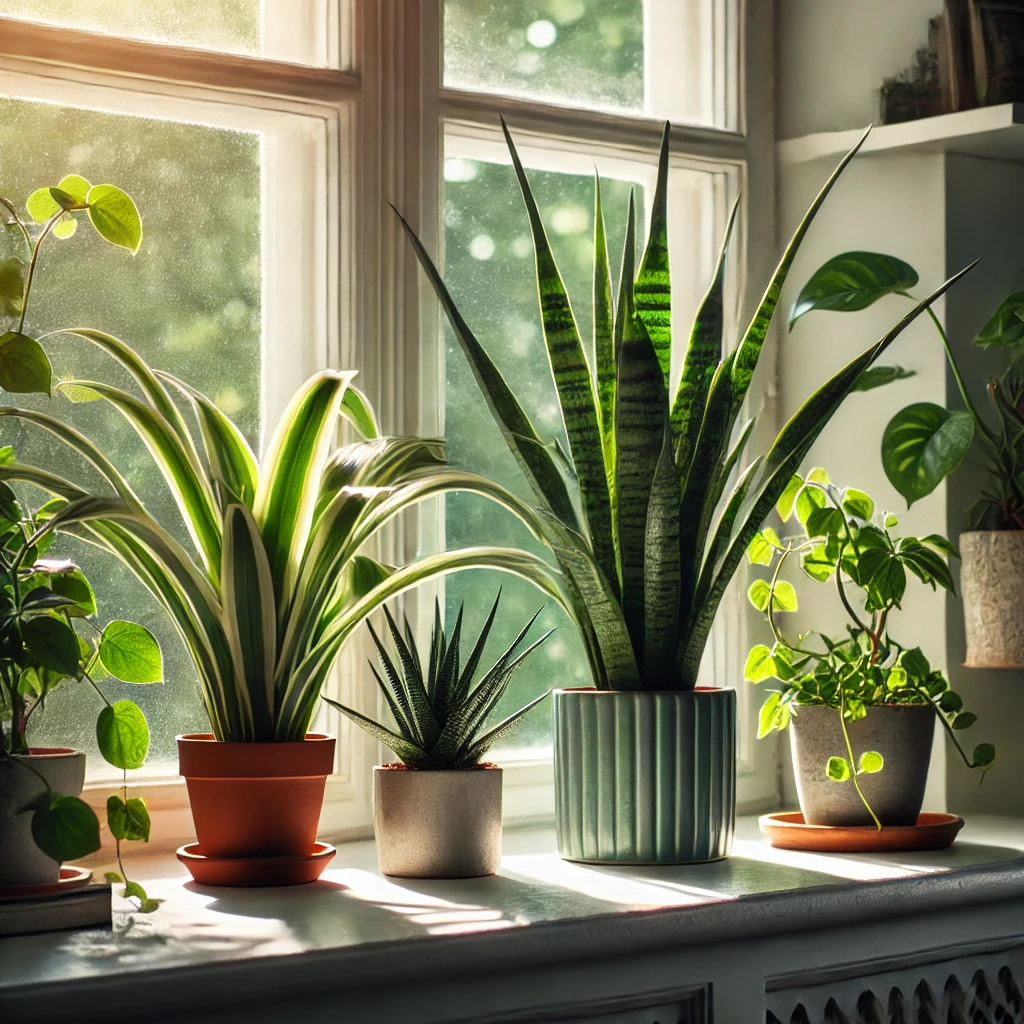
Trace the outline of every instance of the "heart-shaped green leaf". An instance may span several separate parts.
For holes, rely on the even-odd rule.
[[[141,245],[142,235],[142,222],[134,202],[125,192],[111,184],[99,184],[91,187],[86,198],[89,205],[88,214],[93,225],[99,234],[109,242],[127,249],[135,254]]]
[[[104,666],[113,676],[130,683],[154,683],[162,681],[162,655],[157,641],[145,627],[131,622],[116,620],[107,625],[103,632],[99,646],[99,656]]]
[[[44,351],[38,342],[25,334],[9,331],[0,336],[0,387],[11,393],[33,393],[50,394],[52,375],[51,365]]]
[[[933,403],[916,403],[903,409],[892,418],[884,431],[881,450],[883,467],[889,481],[906,500],[909,508],[915,501],[931,493],[960,463],[966,455],[973,441],[975,429],[974,419],[968,412],[951,411]]]
[[[1024,291],[1012,293],[1004,299],[974,339],[974,344],[982,348],[995,347],[1013,348],[1024,343],[1024,323],[1020,316],[1024,311]]]
[[[744,673],[745,679],[753,683],[758,683],[773,676],[774,672],[774,660],[770,650],[767,646],[759,644],[753,647],[749,653],[746,663]]]
[[[21,624],[21,632],[26,645],[33,656],[41,666],[71,677],[78,677],[80,670],[80,652],[77,633],[63,621],[48,614],[44,614],[25,619]]]
[[[76,568],[69,572],[58,574],[51,577],[51,587],[55,593],[75,602],[75,607],[70,610],[70,615],[87,616],[96,614],[97,609],[95,596],[91,586],[81,570]]]
[[[27,264],[17,257],[11,257],[0,261],[0,316],[16,316],[20,314],[23,306],[23,300],[25,280],[27,273]]]
[[[104,708],[97,719],[97,738],[100,752],[108,762],[118,768],[129,770],[140,768],[144,763],[149,744],[149,731],[143,712],[132,701],[122,700]]]
[[[880,772],[884,766],[884,760],[882,755],[877,751],[866,751],[859,757],[858,770],[858,774],[870,774]]]
[[[145,801],[140,798],[130,798],[126,802],[116,795],[111,795],[107,802],[107,821],[111,833],[116,839],[134,841],[148,841],[151,827],[150,816]],[[144,894],[139,898],[146,898]]]
[[[826,767],[826,774],[832,781],[841,782],[850,779],[852,774],[849,763],[846,759],[837,756],[829,757]]]
[[[62,207],[54,198],[49,187],[44,187],[34,191],[27,200],[26,207],[29,214],[38,224],[43,224],[56,214],[61,213]],[[64,239],[71,237],[77,229],[77,220],[66,212],[54,226],[52,232],[57,238]]]
[[[885,254],[855,251],[841,254],[829,260],[816,271],[802,289],[791,311],[790,328],[804,314],[813,310],[825,310],[849,312],[865,309],[886,295],[905,292],[918,283],[918,273],[906,262]]]
[[[763,612],[767,611],[770,593],[771,595],[773,611],[786,612],[796,611],[798,607],[796,594],[792,584],[784,580],[777,580],[773,590],[766,580],[755,580],[748,590],[748,598],[757,610]]]
[[[863,520],[870,520],[874,513],[874,503],[870,496],[864,492],[853,487],[845,488],[841,504],[844,511],[848,514]]]
[[[37,846],[48,856],[59,863],[83,857],[98,850],[100,846],[99,822],[94,811],[81,799],[54,793],[46,806],[35,808],[31,825],[32,834]]]

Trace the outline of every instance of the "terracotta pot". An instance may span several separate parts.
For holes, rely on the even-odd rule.
[[[334,770],[335,738],[311,733],[301,742],[218,742],[209,734],[178,736],[179,770],[186,780],[200,854],[209,857],[255,857],[308,856],[314,847],[327,776]]]
[[[866,717],[846,724],[856,761],[864,751],[875,750],[882,755],[884,763],[881,772],[858,775],[858,783],[883,826],[912,826],[917,822],[924,796],[935,725],[935,712],[931,707],[886,705],[867,708]],[[867,826],[873,823],[851,780],[836,783],[827,776],[826,765],[830,756],[848,757],[837,709],[823,706],[800,706],[790,721],[791,748],[801,809],[806,825],[849,826]]]
[[[466,878],[495,874],[500,864],[502,824],[502,769],[488,765],[470,769],[450,770],[412,770],[394,766],[374,767],[374,820],[379,866],[382,874],[406,877],[437,878]]]
[[[961,559],[961,589],[963,597],[966,645],[965,666],[975,668],[1024,668],[1024,531],[969,531],[959,536]]]
[[[553,707],[556,831],[560,856],[570,860],[600,863],[664,864],[698,863],[726,858],[731,850],[735,821],[736,748],[736,693],[729,689],[652,692],[590,689],[555,690]]]
[[[46,789],[39,775],[43,776],[53,791],[63,796],[79,796],[84,786],[86,759],[84,753],[67,748],[30,748],[30,755],[17,755],[0,760],[0,885],[39,885],[57,882],[61,865],[39,850],[31,834],[32,813],[15,813]]]

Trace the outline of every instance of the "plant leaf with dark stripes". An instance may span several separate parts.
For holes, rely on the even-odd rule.
[[[680,486],[673,456],[670,424],[666,415],[663,428],[663,443],[652,482],[647,512],[644,559],[645,617],[643,676],[648,687],[658,687],[657,679],[662,679],[661,688],[671,689],[675,674],[678,644],[678,616],[680,577]]]

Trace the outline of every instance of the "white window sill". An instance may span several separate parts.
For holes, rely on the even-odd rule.
[[[846,928],[882,917],[888,922],[915,915],[1024,900],[1024,820],[973,817],[952,850],[909,854],[839,856],[773,850],[760,839],[754,817],[741,819],[733,858],[719,863],[689,867],[610,868],[569,863],[558,859],[551,830],[506,831],[501,874],[489,878],[453,881],[382,878],[372,841],[344,843],[320,883],[302,887],[267,889],[208,889],[189,882],[183,868],[169,856],[130,857],[130,870],[154,896],[167,900],[154,915],[132,915],[123,901],[115,900],[115,932],[92,931],[0,939],[0,1018],[14,1020],[56,1020],[72,1004],[78,1021],[101,1018],[115,989],[122,1004],[182,1012],[213,999],[227,1006],[252,997],[254,983],[270,1000],[329,989],[336,1006],[345,1005],[345,990],[380,985],[386,994],[390,979],[463,977],[476,971],[513,970],[587,959],[687,949],[696,954],[710,945],[816,928]]]

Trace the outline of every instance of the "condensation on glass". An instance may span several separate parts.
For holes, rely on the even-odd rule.
[[[144,221],[144,242],[136,257],[105,243],[92,231],[79,229],[68,241],[48,239],[44,244],[26,324],[33,336],[63,327],[86,326],[107,330],[136,348],[152,365],[169,371],[202,390],[238,423],[254,447],[259,439],[261,363],[261,134],[0,97],[0,154],[18,155],[0,163],[0,194],[17,202],[21,211],[30,192],[71,172],[123,187],[136,201]],[[62,535],[53,550],[76,559],[96,588],[100,623],[121,617],[144,623],[157,636],[164,654],[164,683],[137,687],[107,679],[102,686],[109,699],[132,698],[143,708],[151,725],[151,749],[146,767],[131,776],[176,776],[175,735],[209,730],[192,662],[169,620],[143,586],[112,556]],[[62,397],[2,395],[1,401],[47,410],[76,425],[123,469],[156,518],[190,546],[171,495],[138,437],[114,409],[101,402],[74,405]],[[86,683],[64,682],[30,723],[32,745],[71,746],[89,753],[90,779],[114,773],[96,753],[95,724],[99,698]],[[76,456],[39,430],[6,417],[0,425],[0,444],[13,446],[19,457],[101,490],[103,485]],[[46,343],[57,376],[98,379],[131,389],[132,382],[113,361],[83,341],[54,338]],[[20,238],[11,230],[0,234],[0,259],[13,254]],[[38,505],[44,494],[34,490],[25,495]]]
[[[307,64],[333,67],[338,65],[338,4],[332,0],[0,0],[0,15],[127,38]]]
[[[452,88],[492,92],[601,109],[647,115],[695,125],[735,129],[736,115],[733,82],[736,58],[735,0],[517,0],[444,0],[444,84]]]
[[[494,160],[465,156],[481,147],[456,137],[447,138],[444,171],[444,220],[445,276],[469,324],[505,376],[545,441],[556,440],[568,451],[543,338],[529,225],[512,169],[495,148]],[[477,630],[501,586],[503,611],[492,633],[490,654],[498,655],[537,609],[544,605],[534,635],[554,627],[557,632],[522,665],[511,684],[501,711],[507,714],[534,696],[551,688],[592,685],[581,640],[568,617],[527,582],[495,572],[477,571],[450,576],[445,586],[449,620],[464,601],[468,635]],[[732,182],[724,170],[675,167],[669,176],[675,337],[686,340],[692,318],[710,278]],[[592,347],[591,301],[593,266],[594,181],[589,159],[572,157],[572,171],[557,170],[561,154],[535,160],[546,168],[527,170],[586,346]],[[494,423],[457,340],[446,331],[445,427],[449,457],[455,464],[486,474],[527,500],[536,500]],[[445,534],[448,547],[481,544],[509,545],[544,553],[521,524],[510,515],[476,496],[456,495],[445,500]],[[602,175],[602,195],[613,275],[617,287],[629,192],[634,190],[640,241],[644,236],[646,198],[653,186],[654,165],[618,166],[614,177]],[[507,754],[517,758],[550,757],[550,707],[545,701],[503,742]],[[674,346],[678,375],[683,345]]]

